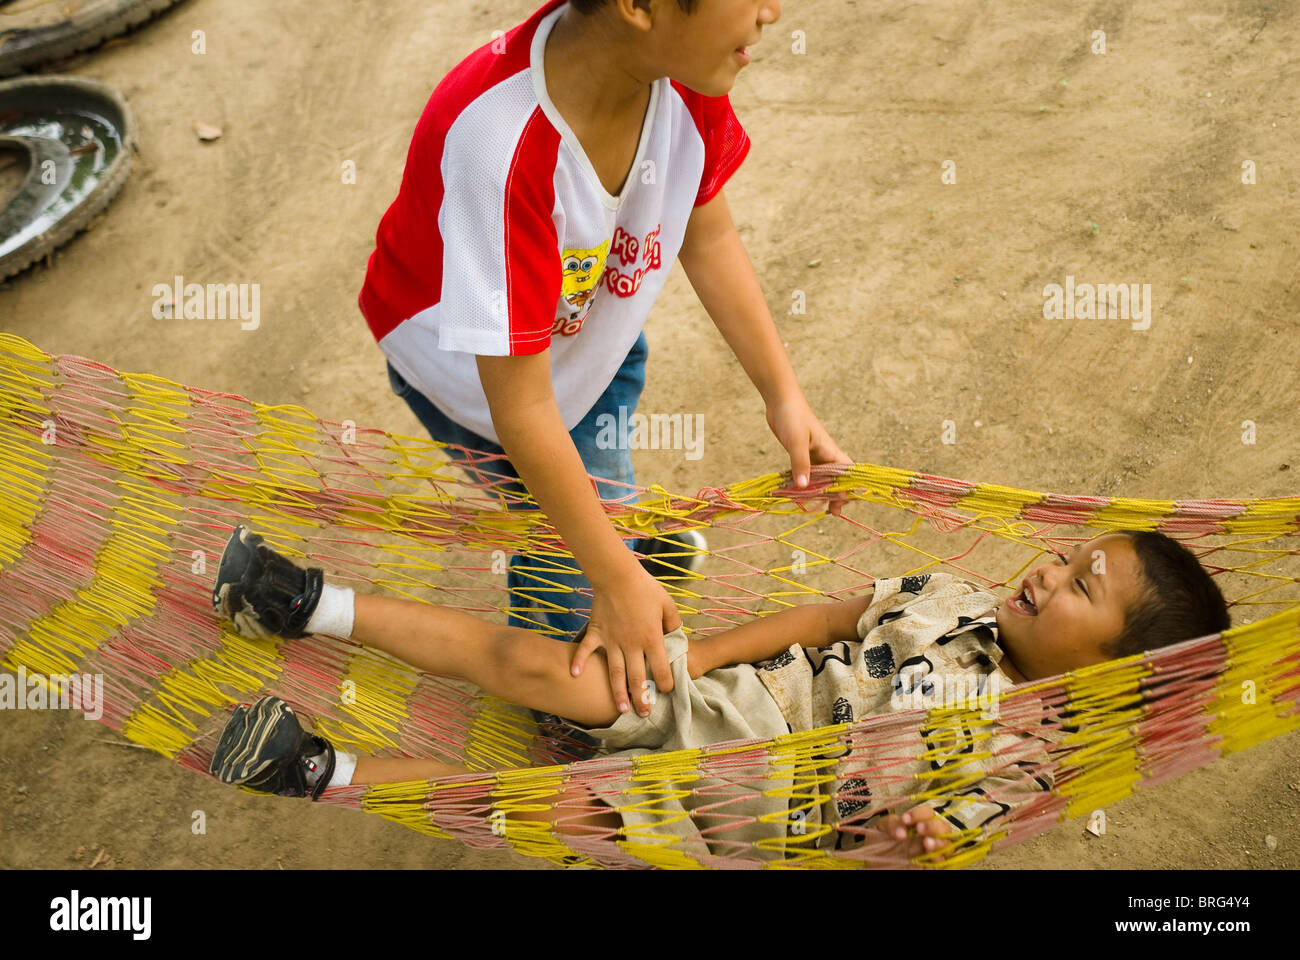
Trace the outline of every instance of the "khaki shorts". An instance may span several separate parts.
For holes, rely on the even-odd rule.
[[[629,841],[660,846],[699,858],[712,854],[767,859],[783,857],[778,841],[767,851],[749,846],[761,840],[784,841],[789,800],[784,796],[763,796],[764,791],[788,790],[790,780],[764,780],[762,762],[739,762],[740,754],[730,754],[699,768],[698,757],[687,756],[683,762],[664,765],[641,761],[630,778],[617,784],[618,796],[602,791],[602,798],[620,813]],[[635,756],[711,746],[729,741],[773,738],[790,732],[785,719],[751,665],[737,665],[715,670],[693,681],[688,673],[686,636],[678,629],[664,636],[675,689],[654,696],[649,717],[641,718],[633,709],[605,728],[579,727],[603,742],[603,753],[614,756]],[[767,751],[756,747],[760,758]]]

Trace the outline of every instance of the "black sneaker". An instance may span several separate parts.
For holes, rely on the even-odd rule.
[[[686,530],[638,540],[635,545],[636,552],[646,555],[640,561],[643,568],[658,580],[667,581],[694,579],[694,575],[702,566],[707,553],[707,544],[703,535],[697,530]]]
[[[292,797],[310,796],[315,801],[328,784],[335,767],[335,750],[327,740],[304,732],[291,708],[281,699],[268,696],[258,700],[250,706],[239,705],[234,710],[221,736],[210,765],[210,772],[223,783],[242,785],[263,793]],[[325,759],[323,766],[312,759],[323,755]]]
[[[324,583],[323,571],[318,568],[303,569],[279,554],[258,535],[242,525],[235,528],[222,554],[212,598],[213,610],[231,621],[241,635],[250,638],[278,635],[287,638],[299,638],[306,635],[306,625],[319,601]]]
[[[544,753],[553,758],[553,762],[572,762],[590,759],[595,756],[600,746],[600,741],[575,726],[569,721],[555,714],[548,714],[534,710],[530,711],[538,727],[537,739]]]

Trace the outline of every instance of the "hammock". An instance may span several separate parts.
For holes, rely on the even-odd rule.
[[[245,521],[281,550],[323,566],[338,583],[456,607],[503,621],[506,612],[528,613],[506,595],[505,560],[518,551],[541,557],[534,576],[545,586],[547,559],[570,556],[540,512],[511,510],[493,458],[479,454],[468,471],[450,465],[442,444],[317,419],[297,406],[270,407],[71,357],[51,357],[20,338],[0,334],[0,667],[16,675],[103,675],[103,724],[203,775],[231,705],[274,692],[341,748],[371,755],[433,758],[483,772],[429,781],[330,789],[321,801],[375,813],[431,836],[592,867],[847,867],[908,865],[904,855],[875,840],[837,851],[808,815],[825,802],[850,803],[840,830],[869,837],[868,819],[922,800],[949,801],[971,788],[968,760],[1011,771],[1023,756],[995,744],[1048,730],[1050,788],[982,829],[957,833],[945,859],[917,856],[911,865],[958,867],[1124,796],[1300,726],[1300,499],[1158,501],[1042,494],[870,465],[815,469],[811,490],[795,491],[777,474],[685,497],[651,486],[605,506],[625,536],[706,527],[711,552],[698,576],[668,584],[688,631],[702,636],[805,601],[847,597],[883,576],[945,571],[998,592],[1054,550],[1121,528],[1160,529],[1194,550],[1232,604],[1234,627],[1225,633],[1003,691],[992,726],[961,705],[895,713],[778,738],[627,758],[592,756],[582,740],[467,685],[422,674],[379,652],[336,639],[246,641],[212,615],[208,598],[215,561],[232,525]],[[596,810],[563,792],[576,784],[613,806],[641,812],[634,828],[564,832],[518,814],[554,808],[559,822]],[[922,743],[937,774],[923,783],[900,771],[917,756]],[[756,818],[777,825],[765,841],[744,839]],[[839,519],[824,510],[830,493],[850,499]],[[681,818],[692,819],[696,839],[681,839]],[[753,801],[765,798],[775,813],[754,814]],[[696,798],[688,814],[676,800]]]

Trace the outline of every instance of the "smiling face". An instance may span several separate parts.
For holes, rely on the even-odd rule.
[[[694,12],[689,14],[682,11],[675,0],[651,0],[652,19],[648,34],[648,53],[661,73],[705,96],[722,96],[730,91],[739,72],[751,60],[748,49],[760,41],[763,27],[777,22],[782,9],[779,0],[700,0]]]
[[[610,242],[606,240],[598,248],[564,250],[562,254],[562,293],[566,301],[575,306],[583,306],[590,298],[602,276]]]
[[[1001,646],[1017,672],[1030,680],[1051,676],[1111,659],[1107,651],[1124,630],[1126,614],[1140,601],[1146,582],[1132,541],[1124,534],[1109,534],[1075,547],[1062,559],[1036,568],[1022,582],[1020,592],[1003,603],[996,612]]]

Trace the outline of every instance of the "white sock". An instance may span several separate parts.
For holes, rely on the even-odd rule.
[[[313,634],[325,634],[349,639],[353,628],[355,597],[355,591],[351,588],[339,587],[326,583],[323,587],[320,599],[306,626],[306,632]]]
[[[336,749],[334,771],[326,787],[337,787],[350,785],[357,763],[357,756]],[[323,769],[327,760],[327,754],[321,754],[310,759],[317,771]],[[319,776],[312,770],[309,770],[306,775],[307,783],[314,786]]]
[[[341,751],[336,751],[336,761],[335,770],[328,785],[337,787],[350,785],[357,766],[357,756]]]

